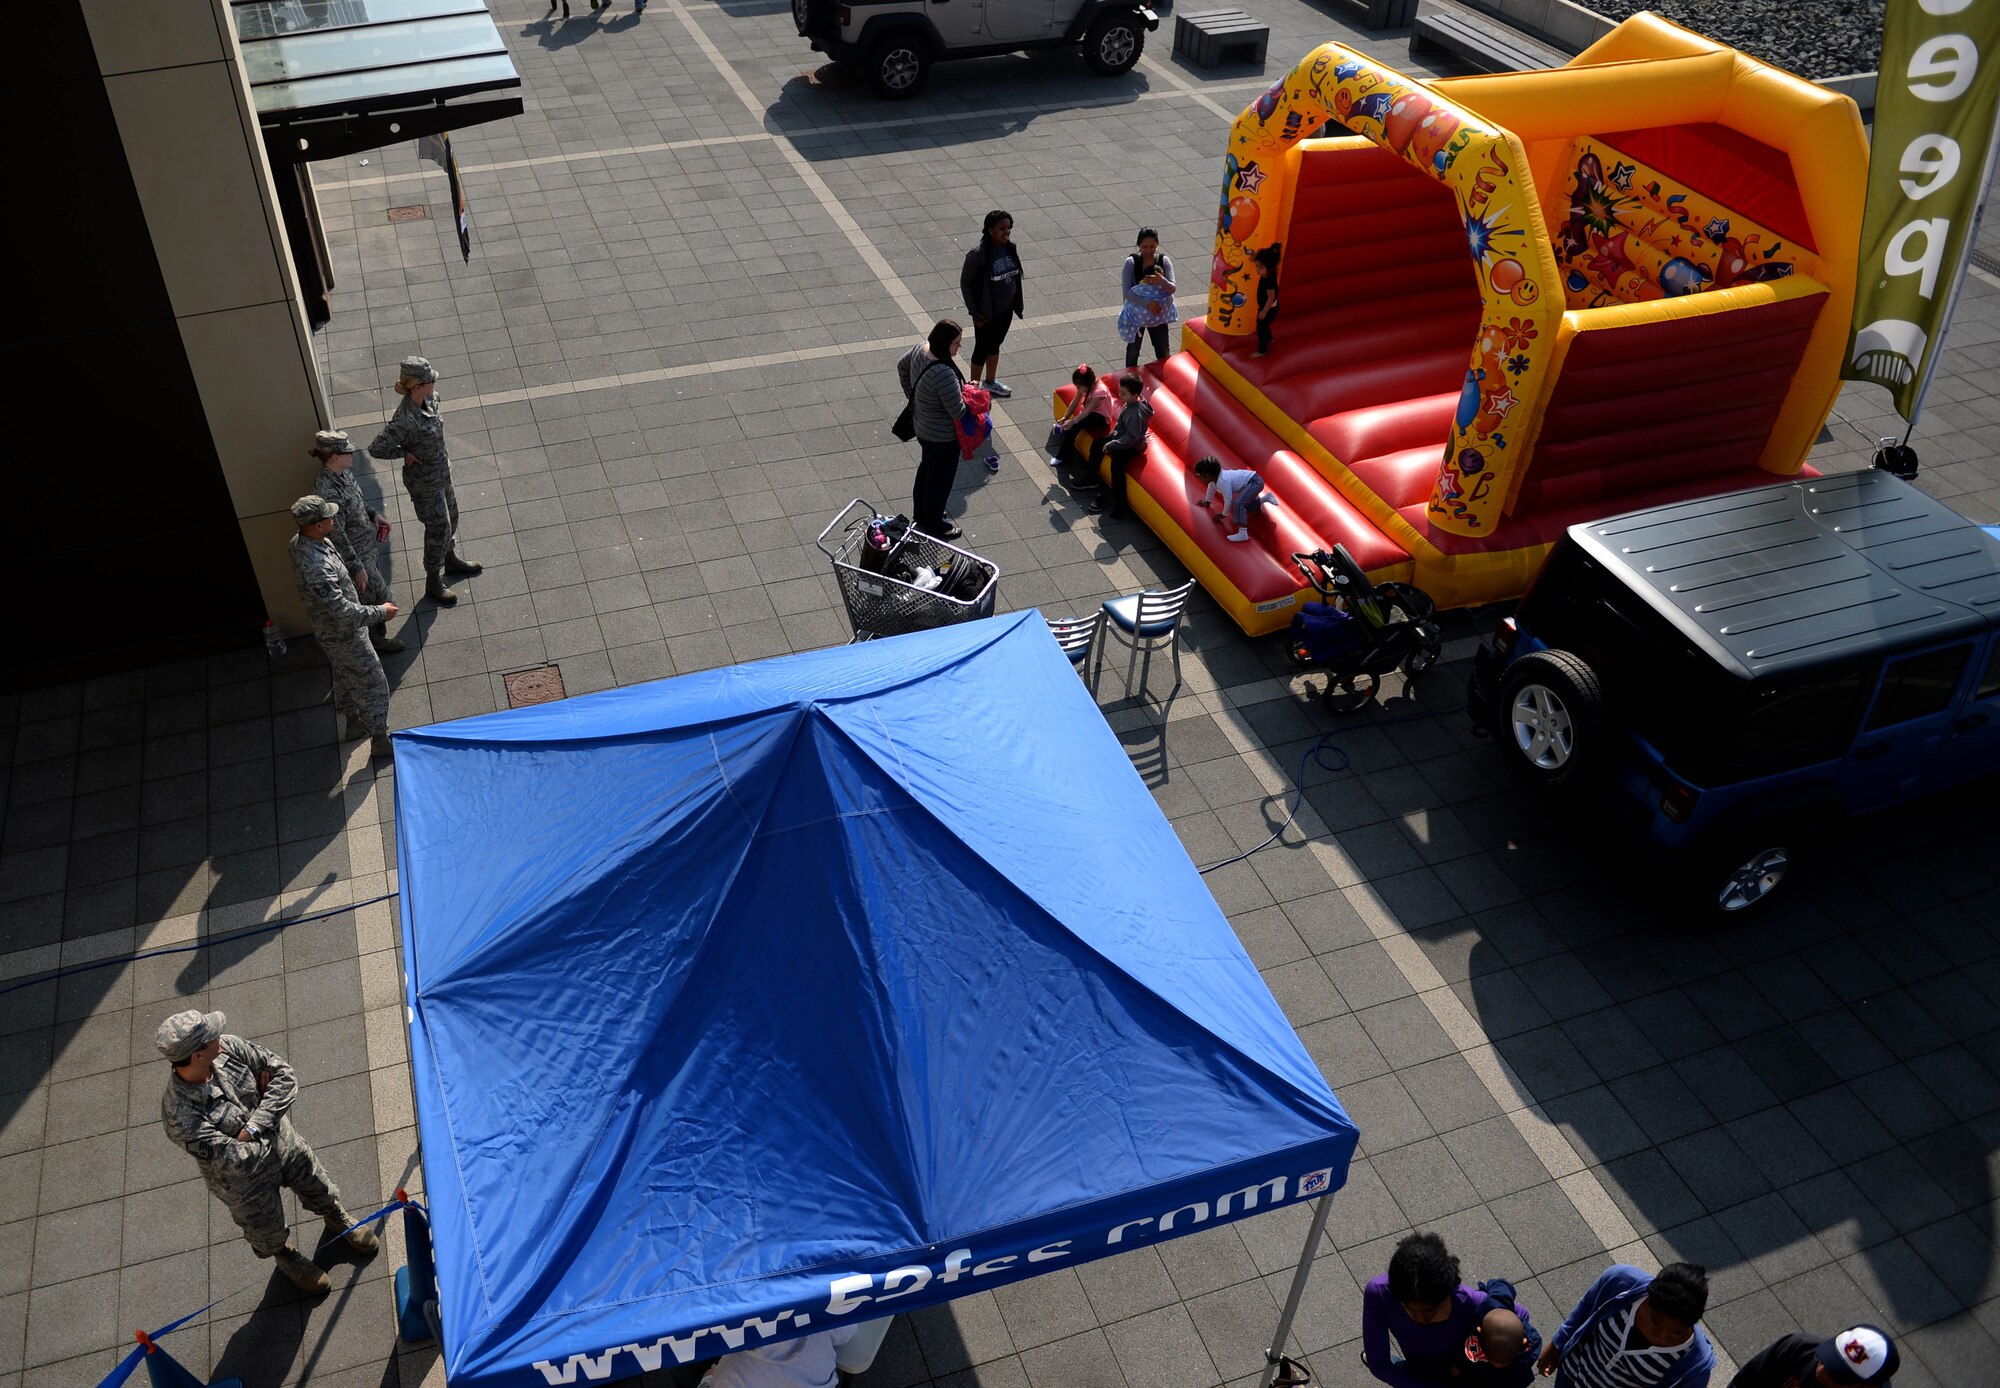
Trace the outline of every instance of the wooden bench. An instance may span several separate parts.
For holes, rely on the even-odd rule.
[[[1202,67],[1214,68],[1229,58],[1262,65],[1265,60],[1270,27],[1239,10],[1222,9],[1197,12],[1176,16],[1174,50]]]
[[[1496,17],[1446,0],[1420,0],[1410,39],[1410,52],[1415,55],[1428,47],[1450,52],[1483,71],[1500,72],[1562,67],[1571,55],[1535,39]]]

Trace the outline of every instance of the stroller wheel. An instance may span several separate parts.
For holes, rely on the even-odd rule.
[[[1430,622],[1421,622],[1417,631],[1418,643],[1401,662],[1400,668],[1407,678],[1414,679],[1431,669],[1437,662],[1441,654],[1442,633]]]
[[[1379,680],[1373,674],[1332,675],[1322,696],[1323,705],[1331,712],[1344,715],[1359,712],[1375,700],[1379,687]]]

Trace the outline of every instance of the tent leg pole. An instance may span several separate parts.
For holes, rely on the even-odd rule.
[[[1310,1274],[1316,1251],[1323,1235],[1330,1211],[1332,1195],[1328,1193],[1317,1201],[1312,1222],[1271,1347],[1267,1350],[1266,1361],[1257,1388],[1270,1388],[1279,1364]]]

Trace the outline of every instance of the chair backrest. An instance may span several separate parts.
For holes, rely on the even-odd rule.
[[[1060,647],[1073,662],[1083,657],[1089,651],[1098,618],[1094,615],[1086,617],[1045,618],[1052,634]]]
[[[1191,577],[1187,582],[1176,588],[1164,591],[1146,590],[1139,595],[1139,626],[1144,628],[1165,622],[1177,623],[1196,583]]]

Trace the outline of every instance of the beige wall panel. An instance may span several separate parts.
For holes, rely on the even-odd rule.
[[[174,310],[179,317],[284,299],[288,288],[259,185],[262,174],[238,112],[234,64],[216,63],[106,78],[107,89]]]
[[[181,335],[238,517],[281,511],[306,490],[318,471],[307,453],[319,421],[309,368],[301,361],[289,304],[274,303],[180,320]]]
[[[298,528],[287,510],[278,513],[240,518],[241,530],[269,615],[288,639],[306,632],[307,622],[303,604],[298,595],[289,557],[288,543]]]
[[[212,8],[185,0],[82,0],[82,8],[101,72],[106,75],[220,61],[225,51]]]

